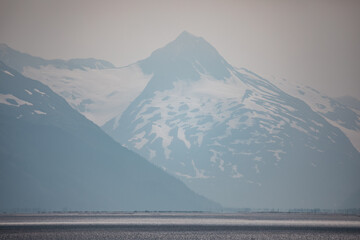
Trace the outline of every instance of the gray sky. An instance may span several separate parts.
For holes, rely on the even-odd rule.
[[[298,1],[294,0],[234,1],[230,0],[206,1],[189,1],[185,0],[163,1],[151,1],[61,0],[0,0],[0,42],[18,50],[46,58],[64,58],[93,57],[108,60],[118,66],[126,65],[147,57],[154,50],[173,40],[184,30],[204,38],[215,47],[230,64],[239,67],[245,67],[261,75],[273,75],[286,78],[312,86],[332,96],[350,95],[360,98],[360,0],[306,0]]]

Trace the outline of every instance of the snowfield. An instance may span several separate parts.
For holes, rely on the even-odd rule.
[[[57,68],[51,65],[38,68],[25,67],[23,73],[24,75],[30,78],[38,80],[47,85],[58,94],[65,98],[72,107],[80,112],[90,120],[100,126],[114,117],[121,114],[130,103],[143,89],[151,77],[142,73],[141,69],[135,65],[121,68],[105,69],[85,69],[87,70],[76,69],[70,70]]]

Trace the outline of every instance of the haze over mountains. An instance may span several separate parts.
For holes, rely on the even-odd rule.
[[[70,61],[57,65],[58,61],[36,60],[34,64],[31,56],[21,54],[3,45],[0,49],[0,59],[11,65],[21,57],[21,64],[13,66],[26,75],[41,81],[66,99],[70,105],[100,126],[117,141],[179,179],[196,192],[229,207],[280,208],[336,208],[359,207],[360,155],[355,147],[359,147],[360,112],[354,105],[354,101],[332,99],[308,87],[293,85],[287,81],[275,79],[267,80],[246,69],[232,67],[207,41],[184,31],[178,38],[164,47],[153,52],[150,57],[123,68],[115,68],[105,61],[93,60],[91,65],[78,60],[76,67],[67,65]]]
[[[40,82],[27,78],[0,62],[0,186],[0,211],[58,211],[63,210],[84,211],[177,210],[217,210],[220,206],[196,194],[187,188],[183,183],[154,166],[138,155],[124,148],[109,137],[97,126],[69,106],[66,101]]]

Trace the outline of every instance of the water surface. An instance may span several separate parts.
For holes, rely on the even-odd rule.
[[[0,239],[80,239],[122,239],[126,240],[135,239],[247,239],[267,239],[271,240],[282,239],[360,239],[360,217],[352,215],[310,214],[268,213],[222,214],[194,213],[124,213],[102,214],[73,214],[51,214],[11,215],[0,215]]]

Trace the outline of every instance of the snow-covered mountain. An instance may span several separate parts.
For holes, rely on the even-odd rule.
[[[56,211],[65,209],[70,210],[106,210],[110,211],[125,210],[205,210],[218,209],[218,205],[196,194],[190,190],[180,181],[170,176],[138,155],[122,147],[107,135],[97,126],[69,106],[65,100],[40,82],[27,78],[0,62],[0,194],[0,211],[36,211],[41,210]]]
[[[335,99],[336,98],[331,98],[308,86],[304,86],[286,79],[277,78],[272,76],[270,79],[275,85],[287,93],[302,100],[306,103],[316,112],[326,119],[329,123],[343,131],[358,151],[360,151],[360,101],[352,97],[347,96]]]
[[[70,105],[96,124],[100,126],[109,120],[121,114],[127,107],[141,92],[151,77],[144,74],[139,67],[135,65],[121,68],[117,68],[112,64],[104,60],[92,59],[72,59],[67,61],[61,60],[47,60],[14,50],[4,44],[0,44],[0,61],[13,68],[27,77],[38,80],[49,87],[55,92],[66,99]]]
[[[144,74],[152,76],[146,87],[124,112],[106,123],[103,128],[106,132],[123,145],[140,154],[171,174],[181,179],[193,190],[226,206],[237,207],[303,208],[334,208],[343,207],[344,202],[358,191],[360,179],[360,155],[343,132],[323,118],[327,115],[315,111],[305,102],[282,90],[269,81],[245,69],[237,69],[227,63],[211,45],[202,38],[183,32],[178,38],[164,47],[153,52],[150,57],[134,64],[140,68]]]

